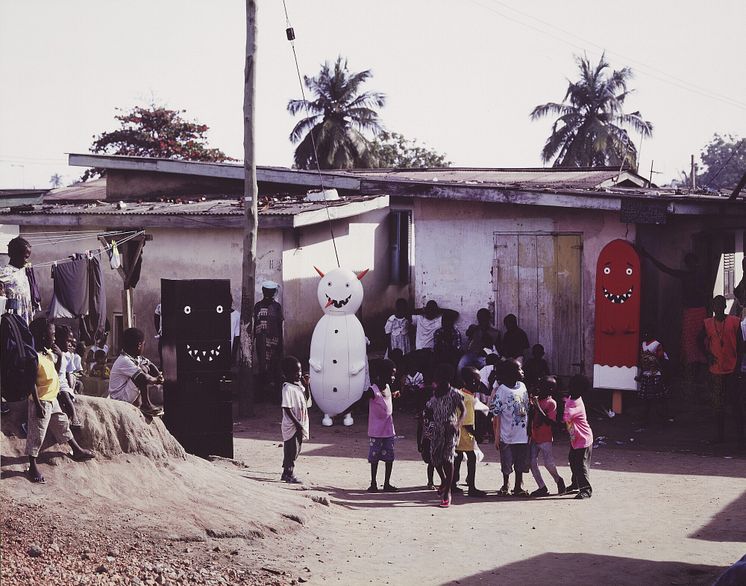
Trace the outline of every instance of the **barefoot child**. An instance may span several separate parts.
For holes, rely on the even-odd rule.
[[[377,477],[378,464],[382,460],[385,464],[385,474],[383,488],[383,492],[397,492],[398,488],[390,484],[391,475],[395,458],[394,449],[395,433],[393,419],[393,403],[392,398],[400,396],[398,392],[392,393],[390,386],[395,381],[396,369],[392,360],[382,359],[371,363],[371,386],[363,393],[363,399],[368,399],[369,407],[368,427],[369,445],[368,462],[370,463],[371,481],[368,492],[378,492]]]
[[[539,488],[531,493],[532,497],[548,496],[549,492],[540,472],[538,460],[541,454],[544,465],[554,479],[557,485],[558,494],[563,494],[565,490],[564,481],[558,473],[553,456],[553,445],[552,422],[556,420],[557,405],[552,396],[557,390],[557,379],[552,376],[544,376],[538,382],[538,396],[531,397],[534,411],[531,428],[530,455],[531,472]]]
[[[513,496],[524,497],[530,496],[522,485],[523,474],[529,471],[528,438],[528,413],[529,401],[527,389],[522,381],[523,374],[519,361],[507,360],[501,364],[498,376],[500,383],[494,394],[492,406],[493,422],[495,437],[495,444],[500,456],[503,484],[498,491],[498,496],[507,496],[509,492],[509,478],[511,473],[515,467],[515,480]]]
[[[569,455],[569,462],[572,474],[571,485],[566,492],[579,491],[575,498],[580,499],[591,498],[592,490],[589,479],[589,470],[592,453],[593,434],[587,419],[586,411],[582,397],[591,389],[590,382],[584,375],[577,374],[572,377],[569,384],[569,390],[570,396],[565,401],[563,420],[566,424],[570,437],[571,448]]]
[[[425,407],[417,414],[417,448],[423,460],[427,465],[427,489],[435,489],[434,478],[435,466],[431,463],[430,454],[430,449],[432,436],[433,416],[431,409]]]
[[[293,356],[287,356],[281,360],[281,366],[284,382],[281,392],[281,402],[283,413],[281,426],[284,449],[282,481],[293,484],[303,483],[295,476],[294,471],[295,462],[302,448],[302,442],[309,439],[309,425],[308,408],[310,404],[310,390],[302,372],[300,361]]]
[[[43,483],[45,479],[38,469],[36,461],[46,436],[47,430],[51,431],[59,443],[68,443],[72,449],[72,458],[78,462],[94,458],[94,453],[81,448],[72,435],[67,415],[61,409],[57,398],[60,388],[59,379],[52,350],[54,343],[54,326],[45,318],[38,318],[31,323],[30,328],[36,347],[40,349],[38,353],[38,367],[35,391],[28,399],[28,427],[26,443],[26,449],[29,460],[28,476],[32,482]]]
[[[481,383],[479,373],[475,367],[465,367],[460,371],[464,386],[460,391],[464,401],[464,415],[461,420],[461,426],[454,464],[454,475],[452,483],[452,492],[462,495],[464,491],[457,486],[460,474],[460,465],[465,456],[467,460],[467,476],[468,496],[480,498],[485,497],[487,493],[475,487],[475,479],[477,460],[477,455],[475,451],[476,442],[475,433],[475,412],[474,408],[477,392]]]

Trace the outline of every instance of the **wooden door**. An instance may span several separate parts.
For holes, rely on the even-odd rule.
[[[582,258],[581,236],[576,234],[524,233],[494,233],[494,248],[493,285],[495,293],[495,302],[497,327],[504,331],[503,318],[511,312],[517,316],[520,327],[526,331],[531,345],[539,343],[544,346],[547,360],[552,371],[561,376],[567,376],[583,370],[583,335],[581,306],[582,294],[581,266]]]

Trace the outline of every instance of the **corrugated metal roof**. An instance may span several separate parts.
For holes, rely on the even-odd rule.
[[[415,182],[484,185],[500,185],[518,187],[576,188],[587,189],[596,188],[620,175],[618,168],[568,169],[547,168],[543,169],[485,169],[463,168],[443,168],[439,169],[387,169],[369,170],[361,169],[346,171],[350,174],[374,181],[410,181]],[[620,179],[630,178],[641,186],[647,184],[646,180],[633,172],[624,170]]]
[[[234,198],[230,199],[211,196],[210,199],[198,197],[183,201],[114,202],[99,201],[88,203],[58,203],[38,205],[31,209],[18,212],[29,215],[108,215],[130,216],[135,215],[172,215],[177,216],[192,215],[215,216],[232,216],[244,214],[243,202]],[[265,216],[292,216],[302,213],[325,209],[324,202],[306,202],[300,199],[275,200],[266,198],[259,202],[259,214]],[[328,208],[343,207],[352,203],[370,201],[380,196],[356,196],[328,202]]]
[[[68,200],[87,201],[106,200],[106,178],[100,178],[90,181],[77,183],[67,187],[56,188],[48,192],[45,196],[44,201],[64,201]]]

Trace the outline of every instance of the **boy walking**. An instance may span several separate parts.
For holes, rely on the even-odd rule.
[[[294,473],[295,462],[301,450],[303,441],[309,440],[309,425],[308,408],[310,404],[310,394],[307,383],[302,380],[302,368],[299,360],[293,356],[287,356],[281,360],[281,366],[284,382],[281,392],[281,403],[283,414],[281,428],[284,445],[283,472],[281,476],[282,481],[293,484],[302,484],[302,481],[297,478]]]

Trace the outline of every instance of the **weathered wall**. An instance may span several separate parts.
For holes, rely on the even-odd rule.
[[[636,227],[621,224],[616,213],[596,211],[439,200],[415,199],[414,214],[416,257],[414,284],[416,305],[421,308],[428,299],[435,299],[440,305],[461,312],[457,327],[464,333],[469,324],[474,323],[477,310],[482,307],[494,308],[494,295],[491,272],[494,252],[493,236],[495,232],[559,232],[580,234],[583,242],[582,261],[582,316],[584,336],[584,357],[586,372],[591,372],[593,360],[595,270],[598,254],[605,244],[616,238],[626,238],[634,242]],[[502,316],[496,316],[496,325],[502,330]]]
[[[361,215],[348,225],[346,221],[336,221],[332,224],[341,266],[357,271],[370,270],[363,279],[364,299],[359,316],[374,347],[381,345],[383,323],[390,314],[397,296],[409,297],[407,287],[389,285],[389,263],[387,218],[388,210],[377,210]],[[285,236],[285,250],[283,255],[284,305],[286,320],[285,335],[287,348],[303,360],[307,359],[312,331],[323,312],[317,301],[316,294],[319,278],[314,266],[325,272],[335,268],[337,264],[330,236],[329,225],[325,223],[306,228],[293,234],[288,231]]]

